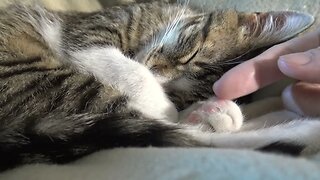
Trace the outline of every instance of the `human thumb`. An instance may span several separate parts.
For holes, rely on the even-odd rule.
[[[315,84],[303,82],[299,82],[297,83],[289,86],[283,91],[282,96],[283,103],[285,107],[289,110],[297,113],[304,116],[320,116],[320,84]]]
[[[305,52],[296,53],[292,54],[285,55],[280,57],[278,61],[278,66],[281,72],[286,75],[292,78],[306,82],[315,83],[320,83],[320,48],[315,48],[317,49],[312,49]]]

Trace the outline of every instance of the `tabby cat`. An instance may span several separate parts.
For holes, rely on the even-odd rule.
[[[90,13],[68,12],[69,13],[52,12],[37,5],[32,7],[20,5],[13,5],[0,11],[0,168],[5,169],[28,163],[65,163],[101,149],[134,146],[139,147],[150,146],[201,146],[286,151],[286,147],[292,147],[295,151],[291,154],[299,154],[309,148],[319,148],[319,143],[314,139],[319,138],[320,123],[315,121],[292,123],[258,131],[239,132],[243,119],[240,109],[233,101],[218,100],[213,97],[212,85],[226,70],[247,59],[254,50],[286,40],[308,27],[314,21],[310,15],[293,12],[246,13],[229,10],[206,13],[181,5],[153,3],[108,8],[102,11]]]

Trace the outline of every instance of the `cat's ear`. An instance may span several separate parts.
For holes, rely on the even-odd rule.
[[[313,16],[305,13],[296,12],[288,11],[283,12],[277,12],[255,13],[241,13],[238,17],[239,19],[240,37],[248,40],[256,46],[265,46],[275,44],[293,37],[307,28],[313,24],[314,20]]]

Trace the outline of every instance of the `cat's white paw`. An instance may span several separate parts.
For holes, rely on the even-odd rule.
[[[161,93],[158,94],[153,96],[149,98],[147,97],[142,97],[137,99],[139,100],[131,100],[128,105],[129,105],[129,108],[132,108],[139,111],[140,112],[146,117],[153,119],[159,119],[168,120],[173,122],[177,122],[178,120],[178,112],[175,107],[175,105],[164,96],[163,97]],[[148,96],[148,94],[145,95]]]
[[[156,119],[163,119],[168,120],[174,122],[178,121],[178,112],[175,106],[169,99],[165,93],[162,87],[155,78],[149,70],[144,67],[140,66],[140,67],[136,69],[136,76],[140,76],[136,87],[137,89],[130,98],[128,106],[143,113],[143,115],[149,118]],[[138,84],[140,87],[139,89]]]
[[[192,111],[186,115],[182,122],[187,124],[198,125],[201,129],[205,131],[224,132],[233,132],[238,130],[241,128],[243,121],[243,116],[239,107],[237,104],[229,100],[220,100],[216,98],[212,98],[206,101],[199,102],[197,106],[194,106]]]
[[[151,72],[143,65],[125,56],[119,49],[112,47],[102,48],[98,47],[94,47],[78,52],[71,52],[71,56],[73,57],[72,63],[79,67],[80,71],[87,72],[93,75],[104,84],[108,86],[112,86],[122,94],[128,97],[128,108],[141,112],[146,117],[154,119],[164,119],[174,121],[178,121],[178,113],[174,105],[167,97],[162,87]]]

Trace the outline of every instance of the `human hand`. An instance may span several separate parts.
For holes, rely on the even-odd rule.
[[[260,55],[237,66],[223,75],[220,80],[215,83],[213,89],[215,93],[219,98],[228,99],[232,99],[237,98],[255,91],[260,88],[279,80],[287,76],[299,80],[299,82],[286,88],[283,93],[283,100],[284,104],[287,108],[300,114],[311,115],[320,115],[320,83],[320,69],[320,30],[305,35],[274,46]]]

